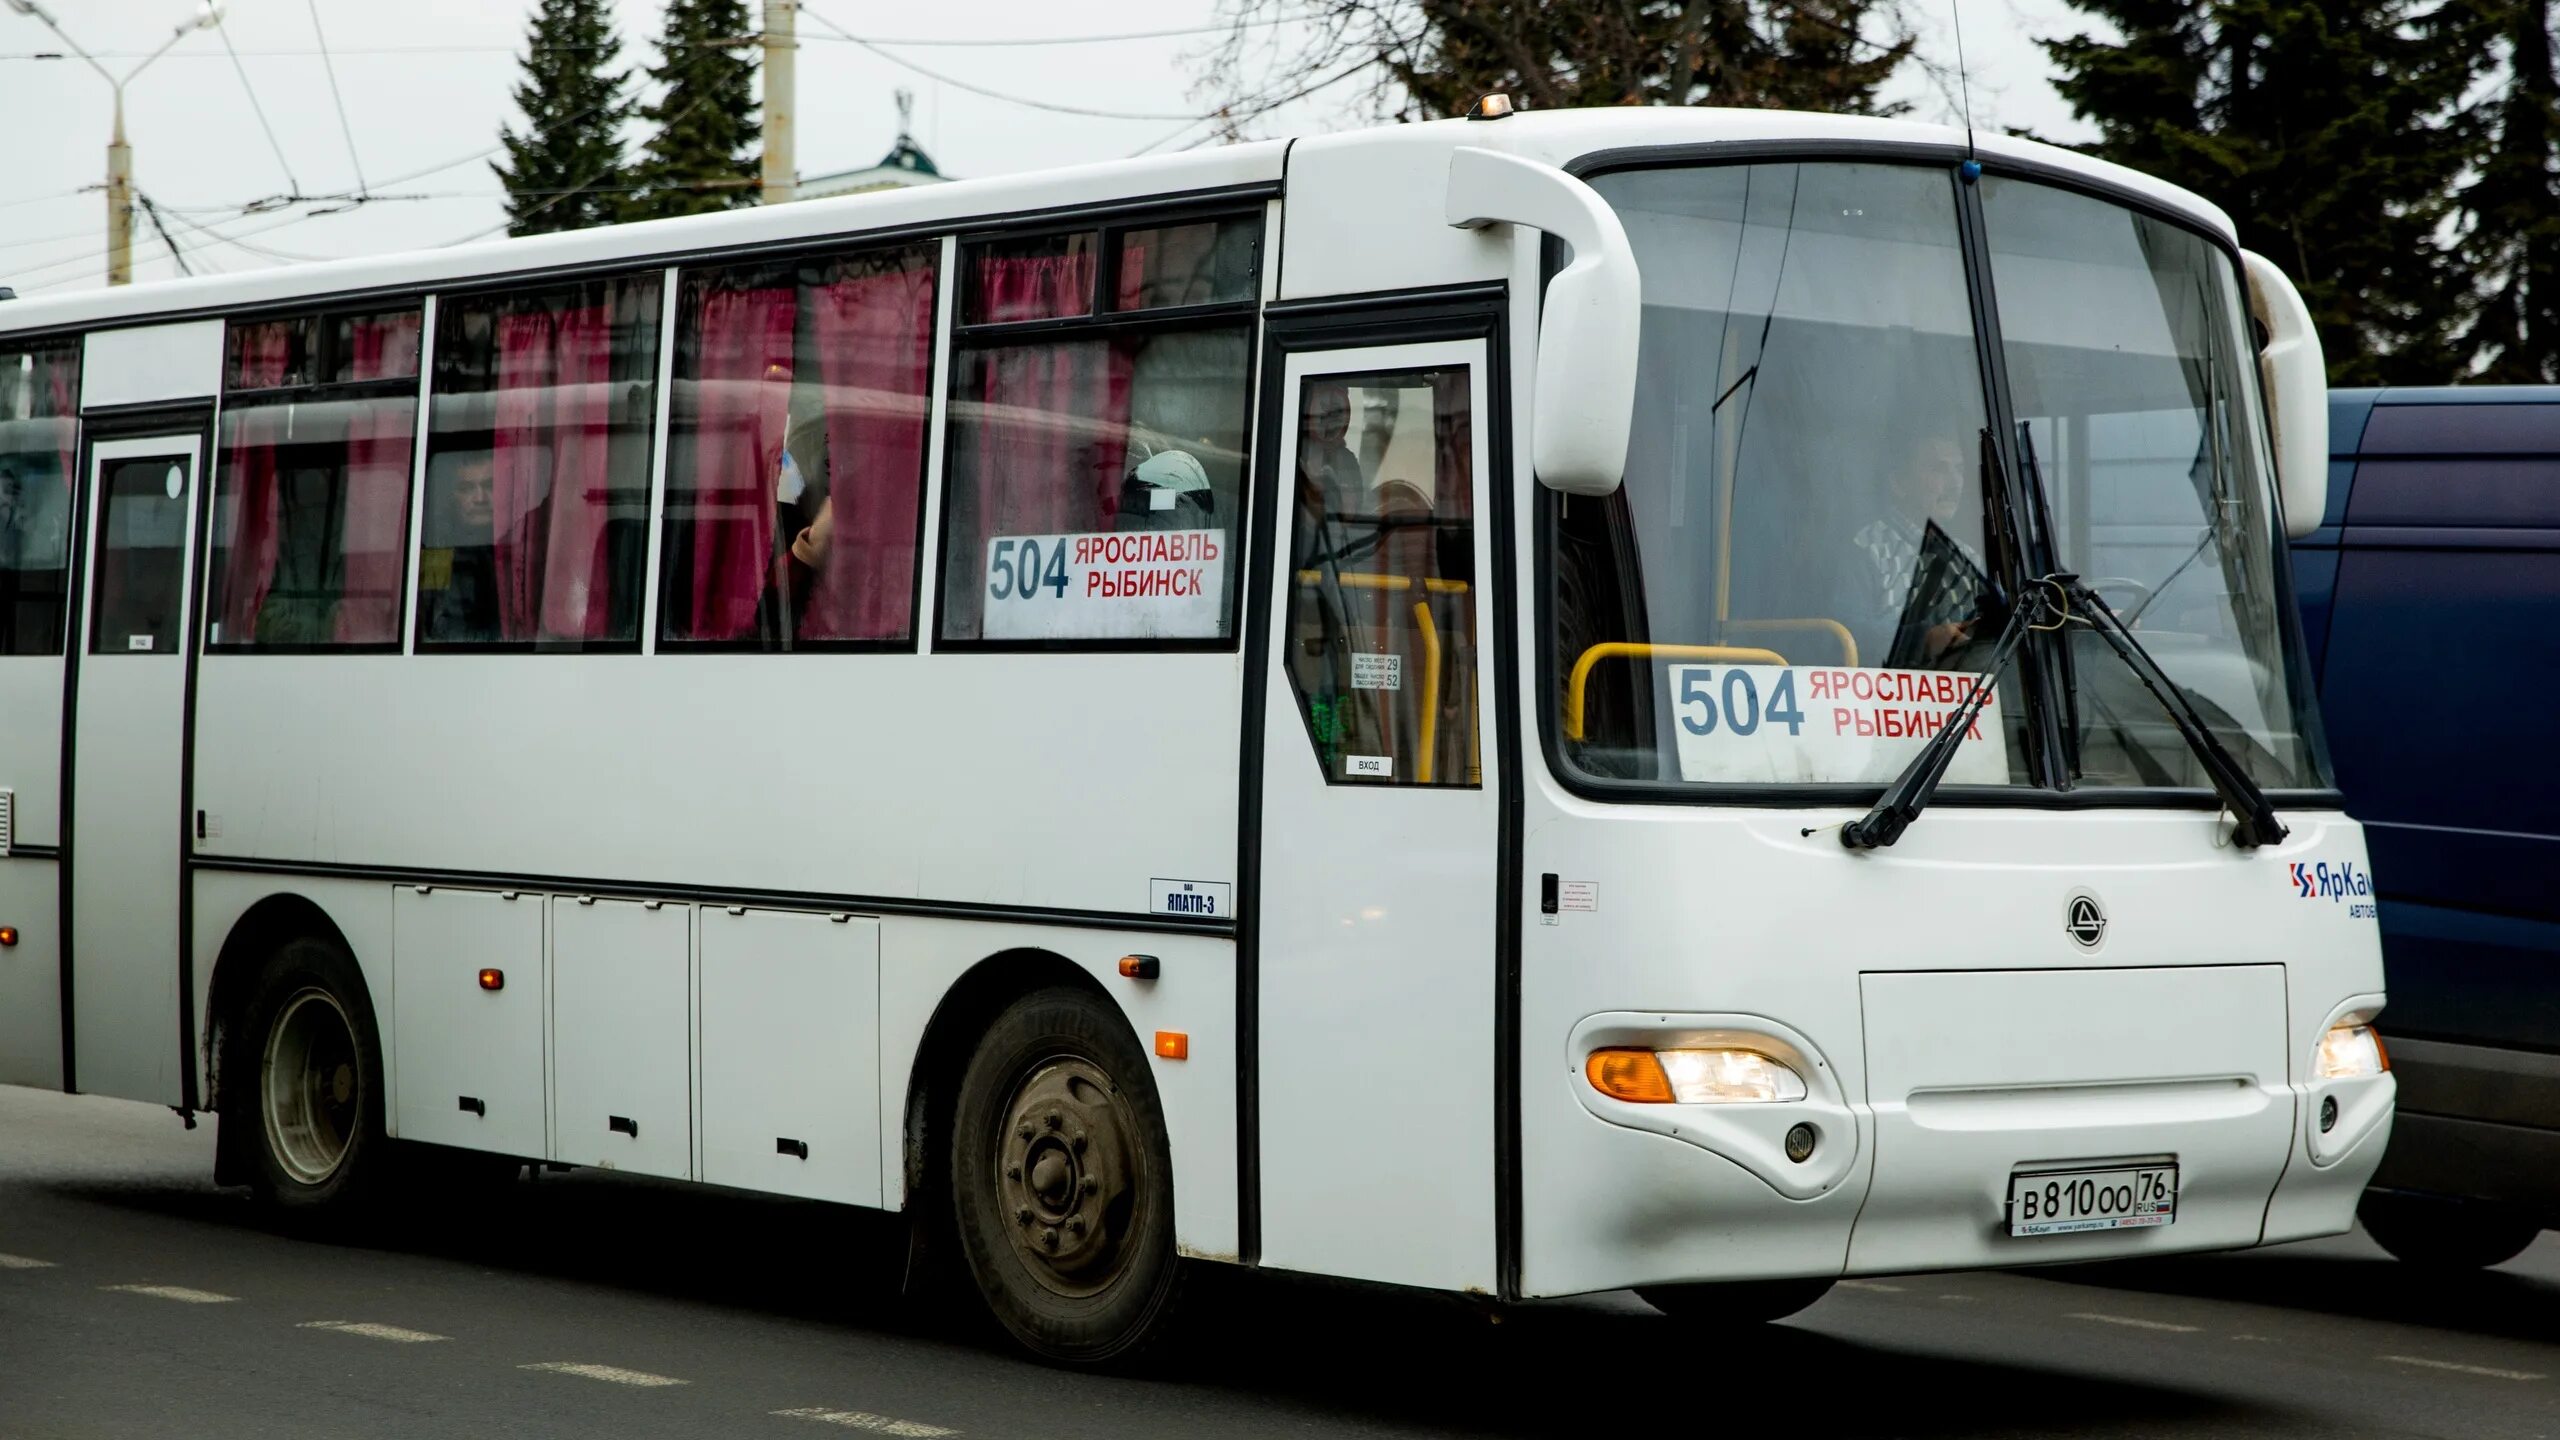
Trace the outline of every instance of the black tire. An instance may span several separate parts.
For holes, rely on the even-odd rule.
[[[226,1132],[235,1129],[248,1158],[247,1173],[253,1193],[269,1210],[299,1225],[342,1221],[364,1211],[384,1188],[392,1147],[384,1133],[382,1064],[375,1019],[358,967],[338,944],[318,937],[299,936],[281,943],[262,963],[225,1060],[221,1116]]]
[[[1174,1246],[1171,1164],[1166,1129],[1147,1056],[1112,1005],[1085,990],[1061,987],[1037,991],[1011,1004],[985,1032],[959,1083],[948,1157],[953,1229],[968,1271],[992,1318],[1021,1346],[1044,1359],[1067,1364],[1133,1367],[1166,1337],[1182,1277]]]
[[[1685,1323],[1723,1327],[1751,1326],[1780,1320],[1805,1310],[1828,1294],[1836,1282],[1833,1278],[1677,1284],[1637,1287],[1637,1295],[1662,1314]]]
[[[2367,1191],[2360,1201],[2357,1216],[2370,1236],[2389,1253],[2405,1263],[2441,1270],[2468,1270],[2498,1265],[2515,1257],[2534,1242],[2543,1228],[2535,1219],[2491,1203],[2391,1191]]]

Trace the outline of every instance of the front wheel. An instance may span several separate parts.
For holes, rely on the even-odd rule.
[[[1163,1336],[1180,1278],[1174,1247],[1169,1144],[1148,1061],[1113,1005],[1081,989],[1055,988],[1030,994],[1009,1007],[986,1032],[960,1083],[949,1158],[955,1229],[972,1276],[993,1318],[1020,1344],[1046,1359],[1078,1364],[1129,1363]]]
[[[1687,1323],[1720,1327],[1754,1325],[1787,1318],[1813,1305],[1828,1293],[1836,1282],[1830,1278],[1679,1284],[1637,1287],[1636,1295],[1664,1315]]]
[[[2492,1204],[2400,1192],[2367,1191],[2360,1202],[2357,1216],[2370,1236],[2388,1252],[2405,1263],[2440,1269],[2477,1269],[2497,1265],[2515,1257],[2534,1242],[2542,1228],[2535,1220]]]
[[[259,1199],[280,1212],[311,1219],[344,1217],[368,1198],[390,1150],[383,1132],[383,1074],[369,998],[352,958],[328,940],[305,936],[286,941],[264,962],[242,1019],[232,1083],[225,1085],[222,1123],[251,1131],[251,1184]]]

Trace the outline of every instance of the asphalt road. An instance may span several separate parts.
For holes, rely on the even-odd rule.
[[[395,1234],[332,1244],[272,1234],[241,1195],[211,1187],[211,1136],[151,1107],[0,1087],[0,1437],[154,1437],[799,1436],[852,1433],[1063,1440],[1085,1437],[1565,1433],[1665,1440],[1743,1435],[2560,1436],[2560,1237],[2489,1273],[2435,1278],[2395,1264],[2359,1236],[2245,1255],[2119,1266],[1915,1277],[1845,1286],[1799,1318],[1740,1339],[1700,1340],[1624,1295],[1490,1313],[1469,1303],[1258,1275],[1222,1277],[1205,1298],[1179,1379],[1134,1380],[1066,1373],[1018,1360],[957,1317],[899,1299],[892,1227],[842,1210],[600,1175],[556,1175],[419,1202]]]

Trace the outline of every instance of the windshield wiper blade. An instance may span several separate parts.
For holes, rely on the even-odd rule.
[[[1940,728],[1865,816],[1843,825],[1839,834],[1844,848],[1864,850],[1893,845],[1932,799],[1968,730],[1994,691],[1997,679],[2026,635],[2039,624],[2059,625],[2062,620],[2054,598],[2077,577],[2051,576],[2030,582],[2011,606],[1988,666],[1977,675],[1963,702],[1950,712]]]
[[[2071,599],[2089,613],[2087,624],[2127,665],[2160,703],[2205,770],[2219,796],[2235,817],[2234,843],[2247,850],[2279,842],[2288,834],[2265,793],[2213,733],[2183,688],[2173,680],[2133,635],[2098,592],[2073,578],[2067,582]]]

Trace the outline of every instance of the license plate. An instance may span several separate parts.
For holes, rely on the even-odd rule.
[[[2009,1235],[2017,1237],[2170,1225],[2175,1221],[2177,1174],[2176,1165],[2147,1165],[2119,1168],[2024,1172],[2011,1175],[2008,1202]]]

